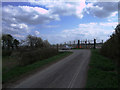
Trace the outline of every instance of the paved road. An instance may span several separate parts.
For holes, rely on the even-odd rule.
[[[43,70],[28,78],[17,85],[16,84],[15,88],[84,88],[85,86],[87,74],[89,60],[90,58],[90,50],[73,50],[74,53],[71,55],[54,64]]]

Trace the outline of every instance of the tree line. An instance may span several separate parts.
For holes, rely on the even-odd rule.
[[[115,29],[115,31],[110,37],[103,45],[101,51],[102,54],[113,59],[117,59],[118,61],[118,58],[120,62],[120,24],[118,24]]]
[[[7,49],[13,48],[11,49],[16,48],[17,49],[19,44],[20,44],[19,40],[13,38],[12,35],[8,34],[3,34],[2,37],[2,48],[4,49],[8,48]]]
[[[22,40],[20,41],[14,38],[13,37],[12,35],[8,34],[3,34],[2,37],[2,48],[3,50],[6,49],[8,50],[13,49],[11,50],[16,49],[17,49],[22,46],[22,47],[26,46],[24,47],[33,48],[37,48],[50,47],[50,42],[49,44],[48,40],[42,40],[42,38],[30,35],[27,36],[25,40]]]

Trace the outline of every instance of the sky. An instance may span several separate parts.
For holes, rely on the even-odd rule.
[[[114,29],[118,23],[118,3],[116,2],[87,2],[84,0],[77,2],[64,2],[66,1],[60,2],[46,2],[34,0],[32,0],[32,2],[6,2],[2,2],[2,33],[5,34],[10,34],[15,38],[19,40],[25,39],[28,34],[35,36],[40,37],[44,40],[48,40],[51,44],[62,43],[77,40],[92,40],[95,38],[99,41],[103,40],[106,41],[114,31]]]

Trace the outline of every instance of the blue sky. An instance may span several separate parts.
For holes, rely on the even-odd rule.
[[[77,2],[72,3],[68,2],[55,2],[57,3],[49,2],[36,2],[38,1],[30,2],[3,2],[2,5],[2,22],[3,34],[7,33],[11,34],[16,38],[20,40],[23,39],[29,34],[40,37],[45,40],[46,39],[52,44],[59,43],[63,43],[69,41],[77,40],[79,39],[84,40],[89,39],[93,39],[95,38],[99,40],[107,40],[114,30],[112,29],[117,25],[118,21],[118,7],[117,2],[85,2],[85,0],[81,1],[83,2]]]

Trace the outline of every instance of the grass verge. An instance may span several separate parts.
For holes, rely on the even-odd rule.
[[[91,59],[89,66],[90,67],[88,71],[88,76],[87,81],[86,88],[118,88],[118,78],[117,78],[118,76],[116,70],[117,67],[113,61],[113,60],[107,58],[101,55],[100,54],[98,51],[99,50],[92,50],[92,54]]]
[[[57,55],[47,59],[40,61],[38,61],[32,64],[20,67],[21,66],[17,66],[8,71],[9,72],[3,73],[2,79],[2,82],[5,83],[12,79],[15,79],[24,74],[28,72],[30,72],[45,65],[50,63],[61,59],[71,54],[73,52],[62,52]]]

